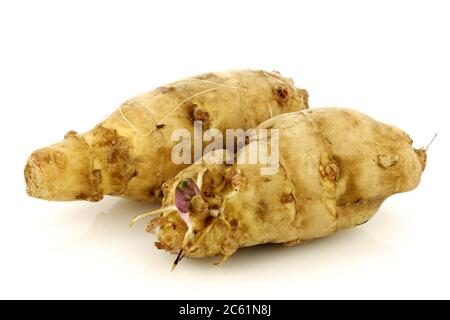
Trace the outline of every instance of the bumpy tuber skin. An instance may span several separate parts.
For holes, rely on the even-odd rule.
[[[157,247],[173,253],[183,251],[183,255],[190,257],[221,256],[225,258],[233,254],[238,248],[267,243],[279,243],[291,245],[326,236],[367,222],[376,212],[384,200],[394,194],[413,190],[418,184],[426,163],[425,149],[417,150],[412,147],[412,140],[407,134],[395,127],[378,122],[363,114],[348,109],[322,108],[281,115],[262,123],[259,128],[278,128],[280,133],[280,168],[275,175],[261,176],[259,164],[235,164],[231,166],[222,164],[195,164],[184,170],[164,185],[163,207],[174,205],[174,191],[181,180],[188,179],[196,181],[198,174],[206,167],[207,171],[202,180],[202,200],[208,205],[206,210],[202,206],[191,204],[190,216],[193,224],[193,231],[189,242],[182,248],[182,244],[187,228],[176,211],[166,212],[147,224],[148,231],[160,226]],[[247,156],[258,141],[256,136],[238,155],[238,159]]]
[[[190,78],[161,87],[125,102],[119,109],[89,132],[80,135],[71,130],[62,142],[36,151],[29,158],[25,168],[25,177],[28,195],[38,198],[63,201],[76,200],[99,201],[106,195],[126,197],[144,201],[154,201],[159,199],[162,183],[173,177],[187,165],[176,165],[171,160],[172,147],[178,142],[171,141],[171,134],[176,129],[186,128],[192,133],[194,120],[203,121],[203,129],[216,128],[223,132],[229,128],[253,128],[264,121],[278,114],[297,111],[308,107],[308,96],[305,90],[295,88],[291,79],[284,78],[277,72],[242,70],[232,72],[210,73]]]

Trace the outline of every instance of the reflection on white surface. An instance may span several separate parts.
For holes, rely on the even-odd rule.
[[[268,262],[275,265],[279,260],[283,265],[288,261],[293,268],[304,268],[310,272],[320,270],[320,264],[337,263],[335,257],[344,260],[351,258],[358,258],[363,259],[380,255],[387,256],[395,251],[395,247],[379,241],[361,228],[356,228],[328,237],[308,242],[304,244],[292,247],[286,247],[276,244],[270,244],[241,249],[224,264],[218,267],[213,266],[214,259],[186,259],[180,265],[180,269],[188,267],[194,269],[201,268],[204,273],[204,268],[223,269],[231,270],[235,268],[242,270],[263,266]],[[90,250],[94,248],[107,247],[114,245],[124,247],[124,252],[118,252],[118,259],[125,257],[141,263],[156,263],[149,261],[149,252],[158,250],[152,245],[156,240],[156,236],[145,232],[144,227],[146,222],[142,221],[131,230],[128,226],[132,218],[139,214],[153,209],[159,206],[126,200],[119,200],[107,211],[102,211],[96,214],[92,224],[88,231],[59,248],[61,251],[76,248],[80,250]],[[164,253],[170,260],[174,256]],[[76,220],[69,219],[71,224],[76,223]],[[167,263],[166,269],[170,268],[170,263]],[[301,265],[295,265],[299,260]],[[128,244],[132,248],[125,248]],[[395,219],[390,219],[391,224]],[[106,248],[108,253],[111,248]],[[104,248],[99,251],[105,252]]]
[[[346,231],[327,238],[315,240],[299,246],[289,247],[273,244],[241,249],[224,264],[218,267],[213,265],[214,259],[185,259],[174,273],[169,272],[174,256],[162,251],[158,251],[154,246],[155,236],[143,231],[145,222],[141,222],[130,230],[128,224],[133,217],[154,207],[146,204],[125,200],[108,200],[114,202],[109,210],[97,213],[87,231],[57,247],[57,253],[67,259],[76,259],[75,264],[99,272],[105,267],[115,272],[125,271],[141,277],[143,283],[157,281],[161,283],[185,282],[208,286],[208,281],[221,284],[228,278],[231,283],[236,282],[249,285],[262,281],[266,282],[268,277],[273,281],[282,281],[287,279],[285,274],[291,274],[293,278],[309,280],[327,275],[337,276],[346,269],[379,260],[388,265],[390,257],[395,254],[395,247],[379,241],[361,228]],[[68,227],[82,230],[85,222],[73,218],[70,213],[61,213],[60,228]],[[395,223],[395,219],[391,219],[383,214],[390,223]],[[180,287],[177,294],[187,289]],[[195,294],[206,294],[201,291]]]
[[[106,199],[114,203],[110,209],[96,213],[92,224],[89,230],[76,241],[81,242],[92,242],[122,238],[134,238],[141,237],[141,233],[130,231],[134,230],[129,228],[130,221],[137,215],[149,211],[160,206],[157,204],[151,204],[128,200],[120,199]],[[145,221],[136,227],[140,229],[145,225]]]

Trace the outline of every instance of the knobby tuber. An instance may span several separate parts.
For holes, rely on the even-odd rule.
[[[253,137],[248,145],[239,152],[237,163],[232,166],[220,163],[192,165],[164,184],[164,199],[159,215],[147,225],[148,232],[159,227],[157,247],[179,255],[177,261],[184,256],[193,257],[221,256],[225,259],[233,254],[238,248],[267,243],[277,243],[292,245],[324,236],[365,223],[375,214],[385,199],[394,194],[412,190],[418,185],[426,163],[426,149],[413,149],[411,139],[407,134],[393,126],[378,122],[363,114],[348,109],[330,108],[320,108],[280,115],[261,124],[259,128],[279,128],[279,170],[275,175],[265,176],[260,174],[260,165],[241,162],[257,149],[258,136]]]
[[[177,142],[171,140],[171,135],[174,130],[184,128],[193,131],[193,121],[202,121],[204,128],[217,128],[224,133],[225,129],[236,128],[253,128],[264,121],[279,114],[296,111],[307,108],[307,91],[295,88],[291,79],[285,78],[276,72],[242,70],[232,72],[210,73],[190,78],[164,86],[143,94],[124,103],[119,109],[89,132],[82,134],[71,131],[67,134],[62,142],[35,151],[29,158],[25,168],[25,177],[28,195],[38,198],[63,201],[74,200],[100,201],[104,195],[122,196],[145,201],[159,200],[162,183],[176,175],[187,164],[176,164],[171,161],[171,150]]]

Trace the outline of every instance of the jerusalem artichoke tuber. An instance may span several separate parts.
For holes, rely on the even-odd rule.
[[[25,176],[28,194],[34,197],[49,200],[80,200],[99,201],[106,195],[120,196],[147,201],[159,200],[161,184],[176,175],[187,164],[176,164],[171,161],[171,151],[176,142],[171,141],[171,134],[176,129],[185,128],[192,133],[194,120],[202,121],[205,128],[216,128],[222,131],[229,128],[252,128],[271,117],[282,113],[296,111],[307,107],[307,91],[294,87],[292,80],[283,77],[277,72],[244,70],[224,73],[210,73],[186,79],[158,88],[127,101],[108,118],[89,132],[80,135],[71,130],[62,142],[36,151],[30,156],[25,168]]]
[[[230,257],[238,248],[267,243],[279,243],[290,245],[321,237],[365,223],[374,215],[385,199],[394,194],[411,190],[418,185],[426,163],[426,149],[413,149],[411,137],[395,127],[378,122],[363,114],[347,109],[321,108],[280,115],[261,124],[258,128],[279,129],[279,169],[276,174],[265,176],[260,174],[260,164],[250,164],[239,160],[248,159],[259,143],[257,135],[238,155],[237,163],[231,166],[224,164],[195,164],[183,170],[174,178],[165,183],[162,213],[148,224],[147,231],[159,227],[157,247],[182,256],[194,257],[217,256]],[[197,180],[199,173],[203,173],[199,190],[192,184]],[[188,214],[179,208],[189,208]]]

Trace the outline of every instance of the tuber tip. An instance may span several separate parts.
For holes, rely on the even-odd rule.
[[[39,199],[60,201],[85,200],[96,202],[103,198],[103,193],[99,191],[98,187],[101,181],[101,173],[99,170],[94,170],[90,150],[86,142],[82,138],[71,135],[65,138],[62,142],[36,150],[30,155],[25,166],[24,173],[27,193],[31,196]],[[98,175],[94,174],[98,171]]]

